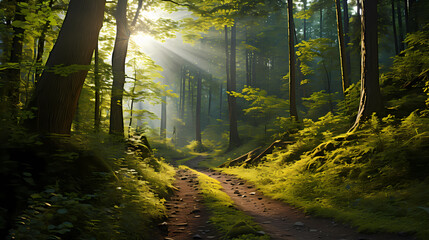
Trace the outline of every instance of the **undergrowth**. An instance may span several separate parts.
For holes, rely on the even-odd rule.
[[[211,213],[210,221],[219,231],[223,235],[223,239],[228,239],[237,240],[241,239],[264,240],[270,239],[270,237],[266,235],[261,235],[260,228],[252,219],[252,218],[235,208],[233,200],[224,192],[222,191],[222,187],[218,181],[190,168],[181,165],[181,169],[186,169],[198,175],[199,186],[203,195],[204,203]]]
[[[417,233],[418,238],[425,239],[429,238],[429,200],[429,180],[427,172],[429,171],[429,119],[426,111],[415,112],[399,121],[391,115],[380,120],[374,116],[360,129],[351,133],[337,135],[329,130],[333,125],[341,126],[343,123],[330,113],[317,122],[305,123],[306,127],[296,133],[299,140],[286,149],[277,151],[267,157],[267,162],[254,168],[239,167],[222,169],[225,173],[237,175],[256,184],[264,193],[274,198],[285,201],[317,215],[332,217],[358,226],[361,231],[374,232],[379,231]]]
[[[153,239],[154,234],[153,230],[159,222],[166,218],[166,210],[163,203],[172,192],[175,170],[161,158],[147,157],[137,149],[128,148],[124,142],[113,139],[105,134],[76,135],[68,138],[59,137],[48,141],[34,137],[33,141],[21,143],[13,145],[11,139],[8,145],[2,146],[2,172],[6,186],[16,190],[1,194],[2,207],[7,206],[9,199],[18,199],[14,206],[15,212],[2,211],[0,220],[7,220],[10,226],[1,226],[9,230],[8,239]],[[26,157],[25,162],[16,162],[17,156],[15,151],[26,149],[21,157]],[[50,146],[48,142],[55,143]]]

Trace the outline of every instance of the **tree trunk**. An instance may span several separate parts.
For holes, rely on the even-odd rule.
[[[349,20],[348,5],[347,0],[343,0],[342,4],[343,8],[344,16],[343,18],[344,22],[344,42],[346,54],[346,72],[348,77],[347,78],[350,86],[351,82],[351,60],[349,44],[350,42],[349,29]]]
[[[320,16],[319,23],[320,21],[319,30],[319,38],[322,38],[323,36],[323,9],[320,9],[319,12]]]
[[[396,55],[400,54],[399,53],[398,39],[396,27],[395,9],[394,1],[395,0],[391,0],[392,17],[392,25],[394,38],[395,54]]]
[[[371,0],[362,0],[362,15],[361,20],[362,24],[361,37],[361,60],[362,64],[361,75],[361,95],[359,109],[356,121],[351,130],[356,128],[366,119],[370,117],[373,113],[380,114],[383,108],[379,84],[378,51],[377,7],[377,1]]]
[[[38,44],[36,61],[36,65],[35,84],[36,82],[36,85],[39,80],[41,75],[39,72],[40,69],[43,64],[43,58],[44,50],[45,46],[46,34],[48,30],[50,25],[50,21],[48,19],[44,25],[39,38],[38,40]],[[53,2],[55,1],[51,0],[50,0],[49,4],[49,8],[52,8]],[[41,0],[40,3],[43,3],[43,0]]]
[[[211,74],[209,80],[210,80],[209,85],[208,101],[208,121],[210,121],[211,107],[212,97],[212,93],[213,81],[212,83],[213,79]]]
[[[295,77],[296,73],[295,60],[294,31],[293,12],[293,5],[292,0],[288,0],[287,2],[288,18],[288,28],[289,50],[289,90],[290,112],[290,116],[296,120],[298,120],[298,116],[296,106],[296,94],[295,90],[296,86],[295,80],[296,81]]]
[[[225,62],[226,75],[227,83],[231,82],[230,81],[230,65],[229,60],[230,56],[229,54],[228,37],[228,27],[225,25],[224,29],[225,33],[225,48],[226,64]]]
[[[196,141],[197,141],[199,146],[201,146],[202,142],[201,137],[201,101],[202,81],[202,77],[200,72],[198,72],[197,77],[197,91],[196,110],[195,126],[196,128]]]
[[[237,122],[237,113],[236,98],[228,94],[228,99],[229,121],[229,131],[230,129],[229,138],[229,145],[228,149],[230,150],[240,145],[240,141],[238,133]],[[230,81],[227,85],[228,92],[236,91],[236,21],[231,28],[231,47],[230,70]]]
[[[181,110],[180,115],[182,120],[184,120],[185,109],[186,95],[186,69],[184,65],[183,69],[182,78],[183,76],[182,89],[182,97]]]
[[[100,94],[101,85],[100,81],[99,62],[99,51],[98,40],[97,42],[94,57],[94,87],[95,95],[94,116],[94,129],[99,132],[100,126],[101,118],[100,105],[101,107]]]
[[[341,66],[342,86],[343,94],[345,97],[346,91],[350,84],[349,80],[349,76],[347,64],[347,60],[346,62],[347,57],[345,43],[343,29],[342,23],[343,23],[341,12],[340,0],[335,0],[336,10],[337,25],[338,39],[339,44],[340,60]]]
[[[103,23],[105,0],[94,0],[90,1],[82,0],[71,0],[68,9],[64,22],[54,46],[47,61],[46,66],[49,69],[61,65],[66,67],[72,65],[89,66],[91,61],[92,56],[97,43],[99,32]],[[44,71],[36,88],[33,99],[29,106],[38,108],[33,128],[37,129],[42,132],[61,134],[70,134],[70,130],[72,122],[76,109],[80,93],[87,74],[88,70],[78,70],[66,76],[58,75],[51,71]]]
[[[307,39],[307,19],[304,18],[303,21],[303,40],[306,41]],[[303,9],[304,13],[306,12],[307,8],[307,0],[303,0]]]
[[[109,133],[121,136],[124,135],[123,105],[123,95],[125,80],[125,64],[129,40],[131,32],[128,26],[127,13],[127,0],[118,0],[117,6],[115,14],[117,30],[114,48],[112,56],[112,66],[113,80],[111,98],[110,130]],[[132,28],[136,24],[142,5],[142,0],[139,0],[137,9],[131,24]]]
[[[405,0],[403,1],[404,3],[404,10],[405,26],[405,33],[409,33],[411,29],[410,29],[409,12],[409,0]]]
[[[180,119],[182,106],[183,90],[183,78],[184,80],[183,71],[183,66],[181,66],[180,73],[180,81],[179,85],[180,89],[179,94],[179,102],[177,108],[177,113]]]
[[[5,85],[5,91],[4,95],[12,112],[12,115],[16,116],[17,112],[16,112],[19,107],[20,100],[20,96],[21,74],[20,67],[22,56],[23,45],[24,35],[25,29],[15,26],[14,25],[12,29],[13,35],[11,46],[11,50],[9,59],[9,63],[16,64],[13,68],[8,69],[6,72],[7,79]],[[17,0],[15,13],[13,21],[25,22],[25,15],[21,13],[22,10],[19,3],[25,3],[29,1],[25,0]]]
[[[219,119],[222,119],[222,106],[223,98],[222,100],[223,96],[223,85],[224,84],[220,83],[219,101]]]
[[[399,38],[399,43],[400,51],[403,51],[404,49],[404,41],[402,17],[402,11],[400,2],[402,1],[398,0],[397,9],[398,22],[398,26],[399,34],[398,32]]]
[[[166,139],[167,120],[167,97],[165,96],[164,95],[162,100],[161,107],[161,118],[160,131],[160,135],[161,139]]]
[[[252,86],[256,84],[256,68],[257,58],[255,50],[254,52],[253,50],[250,54],[251,65],[250,66],[251,70],[250,68],[251,73],[250,80],[250,85]]]
[[[116,23],[117,29],[115,43],[113,52],[112,57],[112,64],[113,80],[111,97],[110,116],[110,134],[116,134],[122,136],[124,135],[123,112],[122,102],[123,100],[123,93],[125,81],[125,63],[130,34],[128,27],[127,18],[127,0],[118,0],[117,7],[115,13]]]

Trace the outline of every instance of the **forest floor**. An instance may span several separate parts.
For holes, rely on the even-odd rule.
[[[206,158],[203,156],[198,156],[184,163],[189,167],[219,181],[223,189],[235,203],[237,209],[252,217],[255,222],[260,225],[264,232],[274,240],[312,240],[316,239],[349,240],[410,240],[416,238],[398,234],[373,233],[373,234],[359,233],[356,229],[341,223],[338,223],[330,219],[315,217],[305,214],[300,210],[290,206],[284,203],[265,196],[257,190],[254,186],[239,178],[212,170],[199,167],[199,163]],[[221,235],[209,221],[211,214],[206,208],[199,188],[196,174],[189,170],[185,169],[177,169],[176,180],[175,186],[177,190],[174,197],[166,203],[169,215],[169,219],[165,225],[169,227],[164,240],[212,239],[222,239]]]

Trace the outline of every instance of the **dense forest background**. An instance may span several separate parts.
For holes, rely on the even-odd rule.
[[[221,167],[216,169],[251,181],[268,195],[319,215],[333,217],[350,223],[366,231],[406,232],[422,239],[428,238],[429,111],[429,2],[420,0],[350,0],[262,0],[246,1],[140,0],[94,1],[76,0],[1,0],[0,5],[0,120],[0,176],[3,187],[0,196],[0,236],[15,239],[151,239],[150,230],[166,217],[164,201],[172,195],[176,166],[196,156],[204,156],[200,167]],[[273,143],[269,153],[254,157]]]

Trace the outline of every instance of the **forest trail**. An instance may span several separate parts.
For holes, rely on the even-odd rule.
[[[336,222],[331,219],[322,218],[306,215],[301,211],[290,206],[284,203],[265,196],[261,193],[253,186],[245,181],[230,175],[199,167],[198,163],[204,160],[205,156],[198,156],[186,162],[186,165],[220,182],[224,190],[234,202],[237,208],[246,214],[253,217],[255,222],[259,224],[265,233],[269,235],[273,240],[312,240],[316,239],[337,240],[411,240],[416,238],[404,235],[379,233],[375,234],[370,234],[358,233],[356,229],[350,227]],[[178,169],[177,172],[175,185],[178,189],[174,197],[166,203],[169,215],[169,219],[166,225],[168,226],[168,236],[163,240],[213,239],[221,239],[221,235],[216,230],[209,222],[210,213],[204,206],[202,197],[199,191],[197,178],[196,174],[184,169]]]

